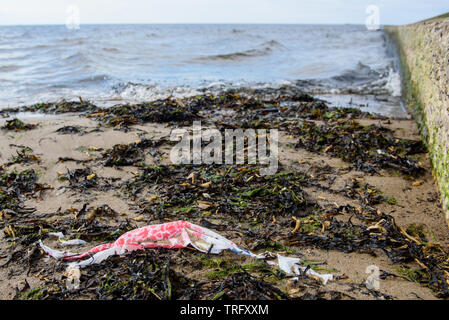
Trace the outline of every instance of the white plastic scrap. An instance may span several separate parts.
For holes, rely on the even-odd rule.
[[[65,240],[65,235],[61,232],[57,232],[53,233],[47,233],[51,236],[57,236],[62,245],[82,245],[86,243],[86,241],[79,239]]]
[[[68,290],[75,290],[79,289],[80,285],[80,282],[81,272],[78,266],[71,266],[69,265],[67,269],[67,273],[66,286]]]
[[[312,276],[320,278],[322,280],[323,284],[327,284],[327,282],[333,280],[333,275],[331,274],[320,274],[309,268],[308,270],[307,268],[300,266],[301,262],[299,258],[285,257],[278,254],[278,264],[279,268],[288,274],[298,274],[299,276],[300,272],[299,269],[301,268],[302,272],[307,271],[306,273],[311,275]],[[298,277],[292,279],[298,280]]]

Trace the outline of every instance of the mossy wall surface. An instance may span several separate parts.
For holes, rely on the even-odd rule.
[[[393,38],[397,44],[401,60],[404,90],[409,108],[413,113],[423,138],[428,147],[434,169],[434,174],[439,184],[444,208],[446,212],[446,220],[449,225],[449,158],[448,154],[449,146],[449,18],[428,20],[414,24],[396,27],[392,26],[385,27],[385,31]]]

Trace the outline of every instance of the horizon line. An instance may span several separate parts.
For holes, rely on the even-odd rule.
[[[80,23],[80,26],[107,25],[348,25],[361,26],[366,25],[363,23],[353,23],[349,22],[341,23],[306,23],[284,22],[103,22],[97,23]],[[66,26],[66,24],[60,23],[40,23],[18,24],[4,24],[0,23],[0,26]],[[380,28],[381,27],[393,24],[380,24]]]

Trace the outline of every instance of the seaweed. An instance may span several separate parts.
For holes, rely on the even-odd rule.
[[[30,245],[34,243],[41,238],[44,229],[49,230],[53,229],[51,225],[43,221],[35,222],[21,223],[8,223],[6,227],[4,228],[5,238],[9,240],[6,241],[17,241],[23,245]]]
[[[59,177],[58,179],[63,182],[66,181],[70,184],[67,187],[67,188],[84,192],[89,189],[95,189],[103,192],[115,188],[114,182],[120,179],[118,178],[106,178],[98,176],[91,168],[86,167],[84,168],[79,168],[72,170],[67,169],[67,173],[60,173]]]
[[[305,184],[304,176],[291,173],[280,174],[272,176],[258,176],[259,167],[250,165],[228,166],[207,165],[197,166],[182,165],[182,166],[143,167],[135,177],[122,184],[122,190],[133,200],[139,197],[144,190],[157,189],[158,197],[150,203],[144,198],[139,205],[144,208],[143,213],[150,214],[155,214],[163,208],[169,216],[168,209],[178,216],[186,215],[188,217],[196,216],[205,210],[209,210],[240,219],[249,219],[260,222],[275,216],[307,216],[316,210],[320,209],[315,200],[302,189],[302,184]],[[190,182],[188,176],[193,175],[198,177]]]
[[[294,87],[284,87],[276,90],[264,89],[249,90],[241,89],[228,90],[214,94],[205,94],[179,99],[175,99],[171,97],[146,103],[134,104],[116,105],[109,108],[97,108],[90,113],[84,115],[89,118],[94,118],[101,124],[111,127],[126,129],[130,126],[150,122],[154,123],[189,124],[196,120],[212,121],[220,127],[259,128],[287,128],[290,120],[298,119],[296,118],[330,121],[357,117],[362,118],[381,119],[385,118],[360,111],[361,109],[329,107],[324,101],[317,99]]]
[[[104,275],[104,279],[96,291],[98,299],[115,299],[138,300],[166,300],[177,299],[181,297],[184,290],[192,282],[175,272],[170,267],[170,259],[154,251],[146,251],[145,254],[132,254],[132,259],[128,258],[120,262],[120,268],[108,272]]]
[[[81,136],[81,135],[85,134],[85,131],[82,127],[78,126],[65,126],[56,130],[57,133],[62,134],[77,134]]]
[[[86,101],[60,101],[62,102],[46,103],[41,103],[35,104],[28,106],[23,106],[18,109],[22,112],[39,112],[47,114],[77,113],[84,112],[91,112],[98,109],[98,107],[91,103]]]
[[[254,277],[245,271],[241,272],[232,273],[217,285],[212,285],[207,291],[205,298],[215,300],[283,300],[290,299],[290,296],[278,288],[269,283]]]
[[[39,124],[33,123],[25,123],[22,121],[16,118],[15,118],[11,120],[7,120],[6,123],[1,129],[5,130],[14,131],[26,131],[34,129],[39,126]]]
[[[355,165],[358,170],[364,171],[370,173],[376,173],[381,169],[387,169],[396,170],[404,174],[414,176],[418,176],[424,173],[424,170],[420,164],[408,156],[426,152],[424,146],[420,141],[395,138],[389,129],[377,125],[363,126],[354,120],[349,121],[326,123],[319,125],[309,121],[305,121],[297,127],[297,132],[299,139],[296,144],[296,148],[304,148],[309,151],[316,152],[325,152],[340,158]]]
[[[34,223],[23,219],[30,216],[36,209],[25,207],[24,200],[33,197],[38,193],[51,188],[50,186],[37,183],[38,178],[36,172],[32,169],[26,170],[19,172],[14,171],[10,172],[5,172],[0,166],[0,226],[4,228],[5,237],[11,241],[19,240],[21,244],[27,245],[36,241],[41,233],[42,228],[50,226],[36,217]]]
[[[35,193],[49,189],[51,187],[37,183],[38,177],[36,172],[34,169],[30,169],[19,172],[15,171],[7,172],[0,167],[0,210],[7,209],[15,211],[23,209],[22,199],[28,197],[35,195]]]
[[[90,118],[96,118],[99,122],[111,127],[125,127],[130,125],[148,123],[146,122],[167,123],[190,122],[195,119],[199,118],[196,114],[198,110],[192,107],[186,108],[176,100],[170,99],[159,100],[149,103],[145,103],[133,105],[119,105],[104,109],[100,109],[93,113],[85,115]]]
[[[17,155],[12,157],[11,161],[7,162],[4,166],[10,166],[14,164],[40,164],[41,162],[40,157],[33,154],[33,150],[29,147],[20,146],[20,149],[16,151]]]
[[[382,251],[393,263],[417,262],[426,276],[421,282],[436,292],[438,297],[449,297],[449,287],[444,270],[449,267],[447,259],[447,253],[439,246],[430,245],[413,237],[397,225],[393,217],[387,214],[366,207],[362,212],[349,205],[338,209],[349,211],[363,223],[358,225],[353,223],[350,218],[348,222],[339,221],[331,215],[327,214],[322,222],[324,227],[317,232],[299,232],[290,236],[286,243],[291,246],[310,246],[327,250],[338,250],[346,253],[355,252],[366,253],[376,256]],[[367,226],[363,222],[368,222]]]
[[[360,190],[364,193],[360,195],[361,202],[367,205],[371,206],[376,205],[382,203],[387,203],[391,205],[393,205],[397,204],[397,200],[393,197],[389,196],[386,196],[385,194],[375,187],[365,183]]]
[[[144,153],[146,149],[152,148],[156,148],[166,141],[162,139],[160,140],[144,139],[132,143],[126,144],[119,144],[115,145],[110,149],[105,150],[102,154],[101,157],[104,161],[103,165],[107,167],[116,166],[129,166],[134,165],[139,162],[145,162]]]
[[[99,127],[94,128],[88,131],[87,129],[89,129],[87,127],[79,126],[73,126],[67,125],[69,126],[64,126],[56,130],[57,133],[63,135],[72,134],[76,134],[80,136],[82,136],[89,133],[101,131]]]

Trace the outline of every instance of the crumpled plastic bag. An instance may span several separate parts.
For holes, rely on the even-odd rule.
[[[79,260],[85,258],[89,258],[80,262],[72,262],[68,268],[80,268],[92,264],[99,263],[113,255],[122,255],[128,252],[150,248],[164,248],[173,249],[184,248],[190,245],[201,252],[217,254],[225,250],[229,250],[237,254],[249,256],[259,259],[266,259],[266,254],[255,254],[239,247],[233,242],[213,231],[203,227],[182,220],[161,224],[151,225],[129,231],[122,235],[114,243],[108,243],[97,246],[86,252],[78,254],[56,250],[50,248],[46,246],[40,241],[41,248],[49,255],[54,258],[68,261]],[[271,262],[270,264],[278,265],[280,269],[290,275],[301,275],[300,269],[313,277],[318,278],[325,284],[329,281],[333,279],[333,275],[329,274],[322,275],[311,270],[300,266],[300,259],[287,257],[279,255],[277,263]],[[54,235],[62,235],[58,233]]]

